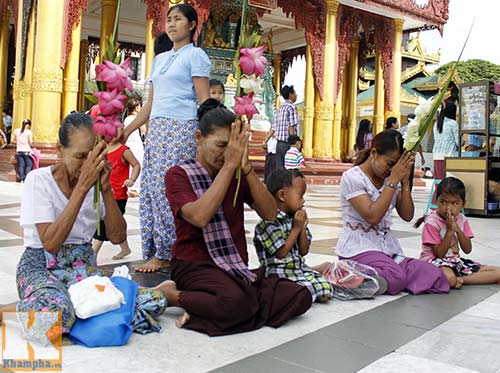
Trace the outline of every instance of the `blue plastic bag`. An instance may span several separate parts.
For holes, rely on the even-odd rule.
[[[122,304],[120,308],[109,312],[91,317],[87,319],[81,319],[77,318],[70,332],[70,338],[74,343],[90,347],[118,346],[125,345],[128,341],[133,331],[131,325],[133,320],[138,284],[134,281],[121,277],[111,277],[111,280],[117,289],[123,293],[126,303]]]

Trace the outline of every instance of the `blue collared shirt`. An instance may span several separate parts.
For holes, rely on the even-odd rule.
[[[172,50],[157,55],[153,61],[150,76],[154,89],[152,108],[150,115],[150,119],[158,117],[178,119],[179,120],[191,120],[197,118],[197,111],[198,103],[192,77],[210,77],[210,71],[211,63],[206,53],[200,48],[194,47],[194,44],[187,44],[176,51]]]

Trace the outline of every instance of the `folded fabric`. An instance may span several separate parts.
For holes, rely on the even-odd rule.
[[[123,277],[112,277],[111,281],[123,294],[126,302],[118,309],[86,319],[77,319],[70,331],[70,339],[75,343],[89,347],[121,346],[127,343],[133,331],[132,324],[134,316],[138,286],[136,282]]]
[[[76,314],[79,318],[84,319],[94,316],[120,308],[121,304],[125,303],[124,295],[116,288],[108,277],[98,276],[91,276],[79,282],[70,286],[68,290]]]

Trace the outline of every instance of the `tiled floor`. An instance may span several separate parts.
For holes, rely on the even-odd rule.
[[[88,349],[78,346],[65,347],[63,351],[64,372],[126,372],[130,371],[197,372],[216,370],[227,372],[350,372],[360,370],[364,372],[500,372],[500,356],[497,351],[500,344],[500,287],[492,285],[465,288],[446,295],[400,296],[382,296],[372,300],[345,302],[334,300],[325,305],[315,305],[303,316],[278,329],[264,328],[254,332],[215,338],[176,328],[174,322],[180,310],[171,308],[161,317],[164,333],[144,336],[134,334],[127,345],[119,348]],[[0,182],[0,303],[16,301],[15,268],[22,251],[21,231],[18,225],[21,184]],[[337,186],[309,186],[306,202],[314,239],[311,252],[307,259],[311,265],[335,258],[334,249],[342,223]],[[473,258],[484,263],[500,265],[499,221],[494,219],[471,218],[470,223],[476,237],[473,241]],[[122,262],[141,260],[137,199],[130,199],[127,208],[129,243],[134,252]],[[396,217],[394,228],[408,256],[419,256],[420,232]],[[416,216],[422,214],[429,192],[421,188],[415,190]],[[112,263],[111,257],[119,249],[105,243],[97,260],[103,265]],[[246,229],[251,233],[258,218],[254,212],[246,211]],[[257,266],[257,258],[250,246],[251,265]],[[141,277],[139,281],[152,284],[158,280]],[[249,233],[246,240],[251,244],[253,235]]]

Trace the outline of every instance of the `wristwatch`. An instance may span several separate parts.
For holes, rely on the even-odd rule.
[[[391,188],[394,189],[396,189],[396,184],[395,184],[392,182],[388,182],[386,185]]]

